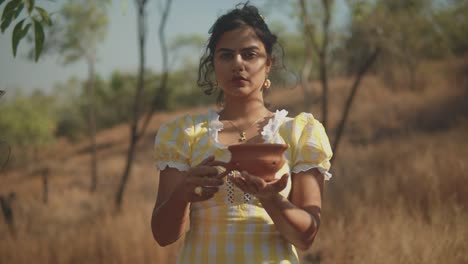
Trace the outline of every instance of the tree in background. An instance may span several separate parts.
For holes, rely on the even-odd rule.
[[[325,128],[328,129],[328,104],[330,99],[328,95],[328,83],[331,63],[329,59],[332,54],[340,51],[344,54],[355,54],[353,49],[343,48],[344,43],[337,38],[332,36],[331,24],[336,12],[333,0],[322,0],[320,3],[316,2],[308,2],[305,0],[299,0],[299,20],[302,27],[302,31],[304,42],[304,46],[305,58],[302,70],[302,84],[306,101],[310,101],[310,95],[307,91],[307,87],[310,82],[314,63],[318,65],[318,74],[322,88],[322,122]],[[370,43],[365,50],[367,53],[358,54],[359,62],[353,68],[352,73],[354,76],[354,80],[351,86],[351,91],[347,98],[337,130],[333,145],[334,159],[335,159],[341,137],[356,94],[361,82],[362,78],[370,68],[380,52],[379,46],[374,43]],[[351,1],[348,2],[351,12],[351,21],[361,20],[362,16],[361,12],[364,4],[370,4],[370,1]],[[378,24],[372,24],[372,30],[366,34],[370,36],[376,35]],[[352,29],[350,35],[354,37],[359,43],[362,34],[356,38],[356,33]],[[346,61],[338,56],[343,62],[334,62],[334,64],[342,63]],[[310,108],[310,103],[305,103],[306,108]]]
[[[31,164],[30,161],[34,161],[39,159],[40,150],[50,143],[54,141],[55,121],[51,106],[53,99],[49,96],[44,95],[40,92],[36,92],[27,98],[19,91],[12,99],[4,101],[0,106],[0,123],[1,139],[5,141],[10,145],[15,147],[13,153],[15,153],[15,163],[19,165]]]
[[[62,56],[64,64],[74,63],[81,60],[86,62],[88,70],[88,79],[85,85],[87,102],[86,101],[87,115],[88,135],[91,142],[91,178],[90,191],[94,192],[97,187],[98,170],[97,165],[96,123],[95,104],[95,68],[97,57],[97,45],[104,39],[108,24],[108,18],[106,12],[110,0],[98,0],[94,1],[90,0],[68,0],[62,7],[47,39],[44,51],[51,53],[57,52]]]
[[[301,72],[302,86],[305,97],[306,107],[309,107],[308,99],[306,99],[311,97],[307,91],[307,87],[310,82],[310,77],[314,59],[317,58],[319,67],[319,76],[322,87],[322,122],[324,127],[327,128],[328,122],[328,61],[330,38],[330,26],[333,13],[332,11],[334,0],[321,0],[320,5],[315,2],[315,4],[310,5],[304,0],[299,0],[299,4],[300,16],[304,38],[305,61]],[[311,21],[314,17],[316,21]]]
[[[451,56],[457,56],[464,55],[468,50],[468,0],[448,0],[433,6],[433,10],[430,14],[430,20],[434,29],[435,36],[433,48],[431,50],[437,52],[433,55],[437,58],[441,58],[448,55]]]
[[[130,126],[130,144],[127,153],[127,158],[125,167],[116,195],[116,204],[119,209],[121,207],[124,193],[127,182],[130,175],[133,162],[136,145],[145,132],[151,118],[155,110],[157,101],[165,105],[162,106],[165,107],[167,103],[167,83],[169,71],[168,66],[168,61],[167,48],[165,40],[165,32],[164,32],[172,1],[173,0],[168,0],[164,1],[164,6],[159,10],[162,10],[160,23],[158,31],[161,49],[163,70],[162,77],[158,91],[154,96],[153,102],[148,112],[140,130],[137,128],[142,110],[142,95],[144,94],[145,86],[145,58],[146,54],[145,50],[146,36],[146,8],[147,0],[135,0],[136,5],[137,7],[139,56],[139,67],[137,83],[137,88],[134,99],[132,120]],[[161,96],[162,100],[156,100]]]
[[[400,86],[406,86],[413,90],[418,86],[417,82],[419,69],[423,61],[432,57],[441,50],[437,42],[444,42],[436,39],[437,29],[434,25],[434,13],[440,12],[435,7],[435,1],[431,0],[379,0],[374,1],[348,0],[352,10],[360,14],[350,21],[350,36],[345,42],[348,49],[355,51],[354,54],[348,54],[348,72],[361,62],[363,57],[369,54],[371,45],[378,45],[381,50],[376,66],[377,73],[381,75],[388,86],[396,90]],[[377,29],[381,34],[372,34]],[[401,78],[406,82],[396,82]]]
[[[71,78],[64,83],[58,83],[54,85],[52,92],[55,100],[54,106],[54,110],[57,121],[55,136],[58,137],[64,137],[72,142],[76,142],[83,139],[83,135],[87,134],[86,107],[86,99],[83,93],[83,82],[75,78]]]

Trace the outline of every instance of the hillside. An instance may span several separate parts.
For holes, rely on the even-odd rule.
[[[387,87],[376,77],[366,77],[355,99],[348,125],[336,159],[332,166],[333,179],[326,184],[322,226],[317,239],[310,252],[304,254],[305,262],[322,263],[467,263],[468,225],[468,162],[468,79],[458,79],[439,74],[428,74],[424,77],[425,83],[420,89],[412,91],[402,87]],[[1,174],[0,194],[16,193],[13,208],[16,236],[12,235],[5,221],[0,219],[0,263],[120,263],[173,263],[178,244],[164,249],[159,248],[152,238],[149,221],[157,190],[158,176],[152,164],[152,144],[159,125],[185,112],[204,112],[206,107],[175,112],[156,114],[138,148],[133,171],[127,187],[124,204],[121,213],[114,210],[114,197],[124,164],[129,130],[125,123],[99,133],[99,181],[97,194],[89,194],[89,147],[87,141],[76,144],[61,141],[44,152],[38,164]],[[332,141],[352,81],[345,79],[333,79],[330,88],[330,126],[328,133]],[[268,98],[274,108],[285,108],[293,114],[303,111],[301,88],[284,88],[272,93]],[[43,203],[43,184],[40,170],[43,166],[50,168],[48,204]],[[320,107],[315,103],[309,111],[320,118]],[[319,95],[319,83],[313,83],[311,92]]]

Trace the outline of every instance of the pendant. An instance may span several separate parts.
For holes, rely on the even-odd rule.
[[[240,131],[240,136],[239,141],[242,142],[246,141],[246,132],[242,131],[241,133]]]

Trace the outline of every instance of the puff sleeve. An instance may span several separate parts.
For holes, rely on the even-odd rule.
[[[329,180],[332,176],[329,172],[331,165],[330,160],[332,157],[332,152],[328,137],[322,124],[314,118],[312,114],[306,113],[301,113],[292,120],[292,132],[290,133],[291,161],[290,159],[291,170],[293,173],[297,173],[308,170],[312,168],[316,168],[324,175],[326,180]]]
[[[184,116],[162,125],[161,126],[158,131],[155,140],[154,151],[155,165],[160,171],[168,167],[175,168],[181,171],[187,171],[191,165],[191,144],[189,134],[187,133],[190,129],[190,117]]]

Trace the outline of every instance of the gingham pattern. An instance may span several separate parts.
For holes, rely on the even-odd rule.
[[[225,182],[218,193],[211,200],[192,204],[190,214],[191,227],[185,238],[185,242],[178,257],[177,263],[278,263],[284,264],[298,263],[296,248],[281,237],[272,220],[255,197],[244,193],[229,182]],[[227,148],[218,142],[218,133],[223,128],[216,111],[210,110],[207,114],[182,116],[160,127],[155,142],[155,157],[157,169],[163,170],[167,166],[184,171],[197,164],[210,155],[215,155],[215,159],[227,162],[231,158]],[[276,111],[274,118],[264,127],[262,134],[265,141],[272,143],[284,143],[289,145],[286,155],[287,162],[277,175],[281,176],[285,173],[295,173],[313,168],[318,168],[328,180],[331,176],[328,172],[332,154],[327,135],[322,125],[311,114],[302,113],[293,118],[287,117],[287,110]],[[287,186],[281,193],[284,197],[288,196],[291,190],[291,176]]]

